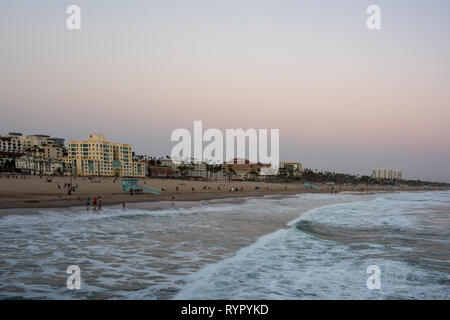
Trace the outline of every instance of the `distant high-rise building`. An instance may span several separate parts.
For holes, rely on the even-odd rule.
[[[402,172],[400,171],[389,169],[375,169],[373,170],[372,171],[372,177],[376,179],[380,179],[397,180],[401,180],[402,178]]]

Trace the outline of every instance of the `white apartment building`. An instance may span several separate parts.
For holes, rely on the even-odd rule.
[[[45,175],[49,175],[57,173],[64,173],[64,160],[53,159],[35,158],[27,156],[22,156],[24,157],[17,158],[15,162],[15,167],[23,172],[28,172],[32,174],[36,174],[37,173]]]
[[[16,154],[23,153],[23,149],[22,142],[19,138],[7,136],[8,137],[0,137],[0,152],[3,153],[9,153]]]
[[[54,138],[47,135],[29,135],[25,136],[20,133],[9,133],[9,135],[5,137],[1,137],[1,147],[0,151],[5,152],[23,153],[29,155],[40,158],[49,159],[60,159],[63,157],[64,147],[64,139]]]
[[[372,177],[376,179],[380,179],[397,180],[401,180],[402,178],[402,172],[400,171],[389,169],[375,169],[373,170],[372,171]]]

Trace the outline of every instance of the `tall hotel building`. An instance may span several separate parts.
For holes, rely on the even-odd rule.
[[[128,144],[115,143],[106,141],[104,135],[100,134],[90,134],[89,140],[81,141],[70,141],[68,147],[68,157],[66,160],[66,165],[72,173],[82,176],[104,176],[127,177],[146,177],[146,163],[142,162],[134,162],[133,157],[132,146]]]
[[[372,177],[376,179],[382,179],[397,180],[401,180],[402,178],[402,173],[403,172],[390,169],[376,169],[372,170]]]

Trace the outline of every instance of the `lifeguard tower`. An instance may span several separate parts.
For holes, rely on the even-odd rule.
[[[135,178],[122,178],[121,181],[122,181],[122,185],[121,186],[123,191],[128,192],[132,191],[135,192],[141,192],[149,193],[157,195],[161,193],[162,190],[158,188],[147,186],[139,185],[138,182],[139,179]]]
[[[304,184],[307,189],[314,190],[319,190],[322,189],[318,186],[314,185],[310,183],[306,183]]]

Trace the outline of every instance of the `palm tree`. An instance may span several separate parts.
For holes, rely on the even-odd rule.
[[[210,179],[210,174],[211,174],[213,170],[212,166],[207,163],[205,164],[206,168],[206,179]]]
[[[25,149],[25,152],[32,155],[34,159],[39,153],[39,157],[45,150],[36,145],[33,145],[31,148],[29,147]],[[38,170],[42,175],[42,160],[40,156],[38,160]]]
[[[206,164],[206,170],[207,172],[210,176],[207,178],[211,178],[215,180],[217,177],[217,172],[221,171],[222,170],[222,166],[219,164],[220,165],[214,164]]]
[[[226,173],[229,179],[235,176],[236,174],[235,170],[232,167],[228,167],[228,171],[227,169]]]
[[[31,148],[29,147],[25,149],[26,154],[27,153],[31,153],[34,157],[39,153],[39,154],[44,152],[44,149],[41,148],[36,145],[33,145]]]
[[[179,166],[177,169],[183,178],[184,177],[185,177],[188,171],[189,171],[189,167],[185,165],[181,165],[183,166]]]

